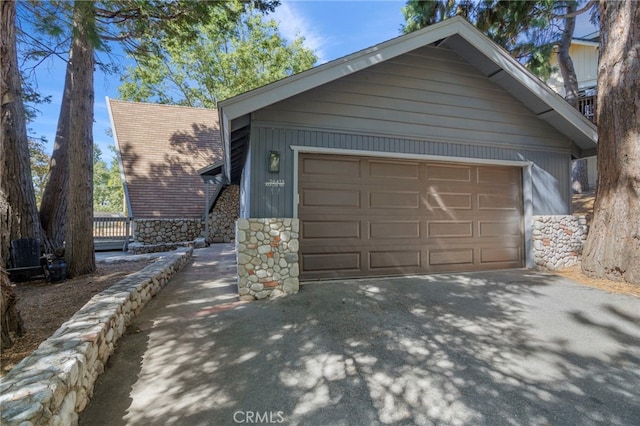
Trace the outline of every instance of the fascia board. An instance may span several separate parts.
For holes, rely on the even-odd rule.
[[[106,103],[112,131],[112,135],[114,139],[114,143],[116,150],[116,155],[120,169],[120,175],[123,186],[127,211],[127,215],[130,217],[133,217],[134,212],[132,212],[131,205],[128,188],[122,156],[119,142],[118,135],[113,116],[111,105],[111,99],[107,96],[105,96]]]

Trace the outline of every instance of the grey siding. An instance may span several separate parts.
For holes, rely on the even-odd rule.
[[[300,129],[253,126],[251,137],[250,218],[293,217],[294,152],[290,149],[291,145],[383,152],[391,152],[422,155],[436,155],[467,158],[518,161],[529,161],[535,164],[532,171],[533,179],[533,214],[569,214],[569,172],[570,154],[561,152],[530,150],[505,147],[484,147],[459,143],[432,142],[432,141],[316,131]],[[278,151],[280,155],[280,173],[269,173],[267,169],[267,160],[269,151]],[[264,184],[270,180],[284,180],[285,187],[268,187]]]
[[[531,147],[545,146],[568,150],[569,144],[566,138],[534,114],[524,105],[483,75],[452,51],[426,47],[413,52],[368,68],[255,112],[252,119],[261,123],[356,133],[362,132],[372,135],[423,139],[479,145]]]
[[[536,164],[532,171],[533,195],[533,214],[569,214],[570,141],[531,112],[528,108],[482,74],[452,51],[426,47],[384,62],[252,113],[251,144],[250,217],[291,217],[293,213],[294,160],[291,145],[357,150],[498,160],[530,161]],[[280,151],[281,158],[280,174],[267,173],[267,153],[272,150]],[[284,188],[264,186],[270,179],[286,181]]]

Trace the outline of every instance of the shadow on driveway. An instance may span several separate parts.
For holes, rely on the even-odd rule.
[[[297,295],[252,303],[236,302],[233,253],[229,247],[217,254],[197,250],[194,264],[184,268],[151,303],[128,331],[98,384],[93,400],[81,416],[81,424],[176,424],[201,425],[254,424],[355,425],[386,424],[596,424],[627,425],[637,423],[640,414],[640,299],[602,292],[553,275],[521,270],[307,283]]]

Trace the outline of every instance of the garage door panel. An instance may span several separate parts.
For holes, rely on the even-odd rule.
[[[369,252],[369,267],[371,270],[390,269],[409,267],[414,267],[419,268],[421,265],[421,250],[416,249],[414,250],[399,250],[377,251],[373,251]]]
[[[519,211],[518,206],[514,205],[514,198],[510,194],[506,195],[502,194],[495,194],[480,193],[478,196],[478,210],[506,210]]]
[[[360,177],[360,160],[356,159],[352,159],[323,157],[319,157],[311,158],[307,157],[302,160],[300,167],[304,175],[336,176],[347,177]]]
[[[353,252],[333,253],[302,253],[301,260],[302,267],[305,272],[334,271],[353,271],[355,272],[361,270],[361,254],[358,250]]]
[[[398,179],[412,181],[417,181],[420,176],[420,167],[419,163],[395,162],[370,160],[368,163],[369,167],[368,177],[373,178]]]
[[[420,232],[421,224],[419,220],[400,221],[398,220],[372,220],[369,224],[369,237],[372,239],[396,239],[400,238],[404,239],[411,238],[419,239],[421,234]]]
[[[377,209],[383,208],[388,209],[418,209],[420,205],[420,196],[419,192],[402,192],[380,191],[374,191],[369,193],[369,201],[368,208]]]
[[[519,183],[520,178],[519,169],[503,167],[479,167],[477,170],[477,182],[482,184],[501,185],[511,185]]]
[[[454,210],[472,210],[472,205],[473,195],[470,193],[427,193],[426,198],[427,208],[431,209]]]
[[[360,222],[356,220],[348,221],[326,220],[320,220],[316,221],[308,220],[302,223],[303,233],[306,239],[334,239],[338,238],[343,239],[360,239]]]
[[[488,263],[516,263],[520,261],[521,247],[517,246],[511,247],[500,247],[480,248],[480,262],[485,264]]]
[[[520,224],[518,220],[504,221],[488,221],[480,220],[478,223],[478,235],[481,237],[493,237],[510,236],[519,237],[521,234]]]
[[[302,200],[305,206],[318,207],[351,208],[360,208],[360,192],[357,190],[335,189],[307,189],[302,192]]]
[[[473,223],[470,221],[427,221],[428,238],[438,238],[453,237],[457,238],[462,237],[473,237]]]
[[[439,265],[465,265],[470,266],[474,264],[474,248],[465,248],[463,249],[441,249],[429,250],[428,254],[429,264],[430,266]]]
[[[435,181],[448,181],[471,182],[472,176],[471,167],[467,166],[449,165],[427,165],[427,179]]]
[[[405,161],[353,157],[362,173],[348,177],[338,177],[320,174],[321,163],[311,163],[313,175],[300,171],[299,186],[300,202],[297,214],[301,220],[300,250],[302,279],[366,276],[497,269],[523,266],[524,251],[523,246],[521,171],[516,168]],[[337,156],[314,154],[301,154],[301,158],[329,158]]]

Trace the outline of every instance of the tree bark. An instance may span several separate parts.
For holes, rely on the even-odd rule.
[[[95,271],[95,263],[93,233],[93,140],[94,90],[93,86],[95,26],[94,3],[79,0],[74,3],[73,24],[74,28],[71,51],[71,78],[72,82],[69,118],[69,160],[68,201],[66,217],[65,259],[68,265],[68,272],[71,277],[89,273]]]
[[[17,298],[12,288],[6,271],[0,264],[0,285],[1,289],[0,310],[0,350],[10,348],[13,344],[15,338],[23,336],[26,332],[20,313],[17,309]]]
[[[2,1],[0,8],[0,60],[1,70],[0,89],[2,130],[0,144],[0,163],[2,167],[0,174],[0,285],[1,289],[0,310],[0,349],[11,347],[14,335],[21,336],[24,332],[22,321],[15,307],[16,298],[10,285],[5,268],[9,255],[10,240],[26,236],[42,238],[30,169],[28,143],[20,78],[17,58],[15,24],[15,1]]]
[[[40,208],[40,217],[43,228],[54,248],[62,247],[65,239],[65,226],[68,190],[69,166],[69,117],[71,97],[71,53],[67,64],[63,94],[52,156],[50,162],[50,173],[42,198]]]
[[[578,98],[579,88],[574,65],[569,53],[575,29],[575,17],[570,15],[576,11],[577,5],[575,2],[571,1],[566,5],[566,14],[571,17],[564,18],[564,29],[558,47],[558,63],[562,75],[565,92],[565,99],[576,109],[578,105]]]
[[[39,239],[41,243],[46,245],[37,210],[30,165],[25,113],[22,96],[22,85],[18,66],[15,25],[15,1],[2,1],[0,39],[1,87],[1,112],[2,128],[0,144],[0,190],[2,198],[11,208],[11,215],[3,219],[3,226],[10,232],[3,232],[0,243],[2,255],[5,265],[9,258],[9,249],[11,240],[26,237],[33,237]]]
[[[598,180],[593,220],[583,254],[582,269],[587,275],[640,284],[640,2],[628,0],[622,1],[600,2],[601,42],[598,75],[598,97],[597,101],[598,127]]]
[[[11,240],[12,210],[5,195],[4,190],[0,194],[0,219],[1,221],[0,234],[3,244],[6,240],[7,247],[4,246],[0,247],[0,339],[0,350],[10,348],[13,344],[15,337],[19,337],[25,334],[25,330],[22,319],[19,312],[16,308],[17,298],[10,283],[6,269],[6,265],[5,258],[8,258],[8,248]]]

